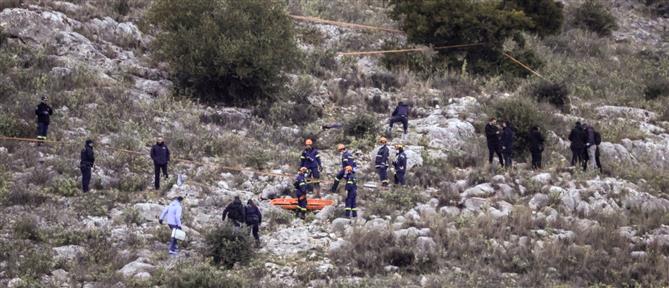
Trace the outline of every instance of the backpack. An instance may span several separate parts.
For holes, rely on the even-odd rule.
[[[243,214],[244,212],[240,210],[244,210],[242,209],[244,208],[237,205],[233,205],[235,206],[232,206],[228,213],[229,218],[233,219],[238,221],[243,219]]]
[[[594,134],[594,139],[595,145],[600,145],[601,143],[601,136],[599,132],[595,131]]]

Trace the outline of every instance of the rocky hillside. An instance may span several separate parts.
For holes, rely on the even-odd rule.
[[[310,104],[321,109],[323,115],[314,122],[291,126],[260,118],[249,109],[209,106],[175,94],[167,66],[153,53],[155,29],[142,20],[150,0],[127,1],[127,11],[113,1],[4,1],[0,15],[0,136],[33,137],[33,110],[40,96],[47,95],[55,110],[49,138],[59,142],[37,145],[0,139],[0,287],[487,287],[658,286],[669,285],[669,109],[669,99],[647,100],[642,96],[650,76],[668,76],[666,19],[650,15],[643,4],[633,0],[612,0],[611,8],[620,28],[609,38],[566,26],[561,35],[527,41],[546,63],[538,72],[550,79],[563,82],[572,90],[568,110],[532,102],[532,111],[544,120],[548,142],[543,171],[532,171],[521,154],[512,171],[488,166],[482,127],[501,101],[532,97],[530,92],[537,79],[507,79],[469,75],[454,71],[423,77],[405,70],[389,70],[378,57],[337,57],[333,52],[382,49],[389,37],[401,44],[403,36],[296,21],[296,29],[307,67],[290,75],[289,93],[307,93]],[[358,220],[342,219],[344,192],[326,195],[338,203],[301,220],[263,199],[281,196],[292,188],[292,179],[259,172],[293,175],[305,136],[314,136],[321,151],[327,180],[337,172],[340,158],[333,147],[340,142],[349,143],[359,164]],[[247,260],[229,267],[214,267],[206,248],[213,228],[221,224],[221,212],[234,196],[258,200],[265,219],[261,229],[262,244]],[[401,140],[397,129],[391,142],[405,144],[409,161],[408,186],[377,190],[373,163],[376,141],[394,104],[401,99],[413,105],[408,137]],[[387,16],[383,1],[309,1],[289,1],[289,12],[372,25],[397,26]],[[568,132],[577,120],[593,124],[602,132],[603,173],[583,172],[570,166]],[[178,257],[167,256],[168,227],[158,225],[159,212],[176,196],[184,196],[184,230],[189,234]],[[153,177],[147,149],[158,135],[163,135],[174,157],[169,181],[158,191],[151,190]],[[98,160],[91,194],[79,191],[78,152],[86,138],[96,139]],[[370,129],[360,137],[339,129],[320,132],[320,126],[331,122],[367,123]],[[568,12],[582,1],[565,1]],[[185,182],[177,184],[176,175],[183,175]]]

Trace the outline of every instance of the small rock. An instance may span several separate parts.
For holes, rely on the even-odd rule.
[[[337,233],[343,234],[348,226],[350,225],[350,219],[342,218],[337,218],[333,220],[331,224],[332,230],[333,231]]]
[[[532,181],[536,183],[538,183],[542,185],[548,185],[552,179],[552,175],[549,173],[540,173],[531,178]]]
[[[538,193],[539,194],[535,194],[529,202],[528,204],[531,209],[537,211],[544,207],[548,205],[550,199],[547,195]]]
[[[446,217],[451,218],[457,217],[460,213],[460,209],[456,207],[450,206],[443,206],[445,207],[441,207],[439,211],[440,214]]]
[[[125,277],[127,278],[132,277],[140,273],[145,272],[150,272],[154,270],[155,266],[150,264],[144,263],[145,258],[138,258],[138,259],[134,261],[127,264],[118,271],[119,272]]]
[[[390,273],[399,271],[399,267],[391,265],[388,265],[384,267],[384,271]]]
[[[77,256],[85,252],[85,250],[83,247],[76,245],[69,245],[65,246],[57,247],[53,248],[53,250],[55,252],[55,256],[54,258],[58,260],[70,261],[74,260]]]
[[[315,216],[316,219],[323,221],[329,219],[334,216],[336,209],[333,205],[328,205],[330,206],[326,206],[318,212]]]
[[[481,197],[486,198],[491,196],[494,195],[495,191],[491,184],[487,183],[483,183],[485,184],[480,184],[476,186],[465,190],[461,195],[463,199],[467,198],[476,197]]]

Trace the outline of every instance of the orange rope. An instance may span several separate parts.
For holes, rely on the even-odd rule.
[[[549,81],[545,78],[540,74],[532,69],[527,65],[518,60],[512,56],[505,52],[504,51],[503,55],[515,63],[534,74],[535,75],[544,80]]]
[[[296,20],[310,22],[318,23],[350,28],[354,29],[371,30],[381,31],[393,33],[399,33],[403,34],[404,32],[400,30],[389,28],[381,27],[366,25],[350,23],[337,21],[329,20],[308,16],[288,15],[292,18]]]

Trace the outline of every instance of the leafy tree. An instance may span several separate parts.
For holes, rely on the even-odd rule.
[[[505,60],[502,53],[504,42],[532,25],[532,21],[522,11],[503,9],[503,5],[498,1],[450,0],[395,0],[392,15],[395,19],[399,20],[402,28],[406,33],[410,42],[427,45],[436,46],[454,44],[481,44],[477,47],[442,50],[438,51],[438,57],[449,64],[462,65],[467,62],[467,68],[474,73],[485,74],[494,74],[500,71],[500,64]]]
[[[610,36],[614,30],[618,29],[616,18],[610,13],[603,4],[596,0],[588,0],[576,9],[573,21],[574,26],[583,29],[595,32],[601,36]]]
[[[513,8],[522,10],[531,19],[532,24],[529,30],[543,37],[544,36],[560,33],[564,20],[563,9],[564,5],[561,3],[554,0],[512,0],[508,1],[504,1],[507,8]]]
[[[161,30],[156,39],[160,54],[169,62],[178,87],[183,92],[207,101],[246,105],[252,105],[262,102],[272,102],[283,86],[284,80],[283,72],[295,67],[298,59],[298,52],[293,35],[293,24],[279,1],[271,0],[156,0],[150,10],[149,20]]]
[[[546,122],[546,116],[536,108],[536,102],[530,100],[525,98],[512,98],[501,100],[493,104],[492,113],[497,117],[502,120],[511,122],[511,126],[514,130],[515,134],[513,153],[522,156],[527,154],[529,145],[529,132],[532,127],[536,126],[542,128],[544,127],[543,123]]]

